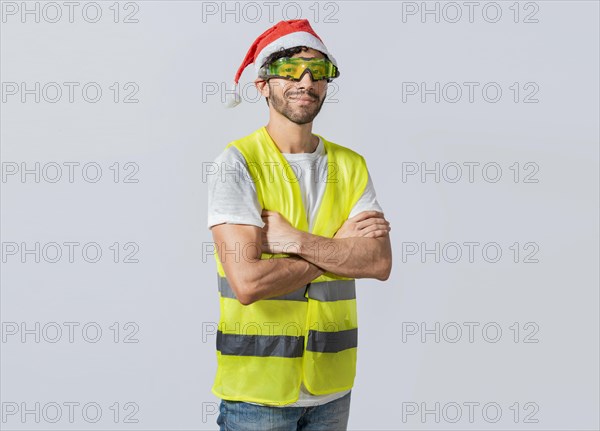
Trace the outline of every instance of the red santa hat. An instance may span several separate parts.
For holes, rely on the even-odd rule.
[[[337,63],[335,59],[327,49],[321,39],[312,28],[307,19],[297,19],[293,20],[281,21],[261,34],[252,44],[236,74],[233,83],[233,90],[226,91],[226,96],[225,107],[230,108],[237,106],[241,101],[239,94],[239,79],[247,66],[254,63],[255,69],[257,73],[268,56],[282,49],[286,49],[298,46],[305,46],[319,51],[326,55],[333,64],[337,67]]]

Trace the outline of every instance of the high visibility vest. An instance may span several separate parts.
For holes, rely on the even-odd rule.
[[[320,395],[351,389],[353,385],[356,371],[358,328],[354,279],[327,272],[292,293],[258,301],[245,306],[238,301],[226,278],[220,259],[215,252],[220,306],[220,319],[217,334],[217,371],[212,391],[217,396],[224,399],[274,405],[285,405],[297,401],[302,381],[311,394]],[[262,127],[244,138],[229,143],[227,147],[234,145],[246,160],[251,178],[237,178],[238,181],[254,181],[259,202],[262,208],[279,212],[297,229],[308,231],[308,223],[299,185],[293,170],[271,138],[266,129]],[[326,182],[325,190],[311,234],[331,238],[347,219],[352,209],[364,191],[368,180],[366,162],[359,153],[321,138],[328,158],[327,178],[318,179]],[[226,258],[244,258],[246,244],[238,244],[234,252],[227,250]],[[261,253],[261,259],[287,258],[290,254]],[[314,250],[322,256],[333,256],[332,249]]]

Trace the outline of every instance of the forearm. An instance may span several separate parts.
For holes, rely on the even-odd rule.
[[[247,266],[244,279],[245,289],[245,297],[243,301],[246,305],[255,301],[283,295],[293,292],[302,287],[325,272],[322,268],[297,256],[286,258],[260,259]]]
[[[356,278],[375,278],[383,281],[388,278],[391,268],[391,247],[388,236],[378,238],[358,237],[334,239],[311,234],[307,232],[299,232],[297,241],[300,245],[297,255],[327,271],[342,276]]]

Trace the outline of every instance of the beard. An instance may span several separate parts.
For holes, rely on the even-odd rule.
[[[311,91],[295,91],[291,89],[281,97],[270,87],[270,93],[269,102],[276,111],[292,122],[299,125],[309,123],[313,121],[320,111],[326,96],[326,91],[320,102],[317,94]],[[299,99],[303,97],[309,97],[313,99],[313,103],[303,104],[298,103]],[[270,82],[267,84],[270,86]]]

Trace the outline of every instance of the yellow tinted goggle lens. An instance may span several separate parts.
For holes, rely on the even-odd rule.
[[[284,57],[277,60],[272,63],[265,68],[266,77],[275,76],[299,80],[307,68],[309,69],[314,80],[329,79],[337,77],[338,73],[336,66],[327,59],[303,58],[299,57],[287,58]]]

